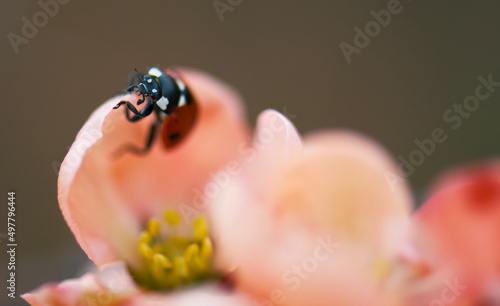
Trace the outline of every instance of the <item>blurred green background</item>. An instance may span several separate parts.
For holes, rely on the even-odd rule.
[[[228,82],[238,89],[246,100],[249,120],[253,124],[258,113],[269,107],[295,115],[292,120],[301,133],[324,128],[351,128],[372,136],[386,146],[394,155],[406,158],[417,148],[413,141],[430,137],[434,128],[442,128],[449,136],[408,178],[417,196],[421,196],[436,174],[450,166],[497,155],[500,151],[499,132],[500,92],[493,93],[454,131],[443,119],[443,113],[473,93],[478,83],[477,76],[493,74],[493,80],[500,80],[500,40],[498,36],[500,1],[443,1],[401,0],[401,13],[392,16],[391,20],[348,64],[339,45],[343,42],[354,45],[355,27],[363,28],[375,18],[369,12],[385,9],[391,1],[293,1],[289,0],[257,1],[245,0],[223,13],[223,20],[211,1],[88,1],[68,0],[26,44],[19,44],[17,54],[8,37],[10,32],[22,35],[23,17],[32,20],[42,9],[36,1],[2,0],[0,54],[2,96],[1,141],[1,184],[6,204],[8,189],[17,191],[18,293],[23,293],[47,281],[56,281],[79,274],[86,259],[63,220],[57,204],[55,165],[61,162],[78,131],[92,111],[116,92],[125,89],[130,72],[135,68],[143,70],[150,66],[189,66],[204,70]],[[7,277],[5,251],[2,251],[2,279]],[[2,217],[0,233],[6,233],[6,217]],[[1,303],[15,304],[2,293]]]

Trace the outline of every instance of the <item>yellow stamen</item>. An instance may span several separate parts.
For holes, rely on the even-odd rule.
[[[207,237],[203,240],[201,248],[201,257],[206,260],[210,258],[212,254],[212,245],[211,240]]]
[[[167,210],[164,214],[165,221],[166,221],[168,225],[174,226],[178,224],[180,221],[180,217],[179,215],[176,211],[172,210]]]
[[[147,259],[151,259],[153,257],[154,253],[150,246],[147,244],[143,242],[140,242],[139,245],[139,251],[142,256]]]
[[[158,220],[154,218],[150,220],[147,225],[147,231],[151,236],[155,236],[159,234],[160,230],[160,224]]]
[[[174,266],[175,272],[181,279],[185,279],[189,277],[189,273],[186,261],[183,257],[178,257],[174,258]]]
[[[150,244],[152,239],[151,235],[148,232],[144,231],[141,234],[140,239],[139,237],[139,242],[143,242],[147,244]]]
[[[185,253],[184,254],[184,259],[185,257],[186,261],[190,261],[194,256],[198,255],[200,247],[196,244],[190,244],[186,249]]]
[[[172,264],[165,255],[157,253],[158,254],[155,254],[153,259],[155,264],[156,265],[162,268],[171,268],[172,266]]]
[[[164,247],[160,244],[155,244],[153,247],[153,251],[156,253],[161,253],[163,251]]]
[[[142,232],[138,240],[138,249],[143,261],[141,268],[130,270],[138,284],[148,289],[161,290],[169,289],[212,278],[216,276],[212,266],[212,259],[213,247],[209,235],[208,223],[204,217],[197,217],[189,227],[181,226],[182,219],[177,211],[169,210],[164,213],[163,226],[157,218],[151,218],[146,224],[146,230]]]
[[[206,237],[208,236],[208,225],[207,220],[201,217],[199,217],[194,221],[193,225],[194,235],[195,240],[200,241],[201,241]]]

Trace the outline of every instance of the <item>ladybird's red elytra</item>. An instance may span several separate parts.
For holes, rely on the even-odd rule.
[[[147,74],[143,74],[136,70],[131,76],[127,92],[136,92],[140,97],[136,105],[144,104],[143,108],[139,110],[130,101],[120,101],[113,109],[117,109],[122,105],[126,105],[125,112],[127,120],[131,122],[136,122],[154,113],[156,118],[152,125],[148,136],[144,148],[138,148],[137,146],[130,144],[125,145],[117,151],[117,156],[127,152],[138,154],[144,154],[149,151],[156,137],[157,132],[160,131],[163,144],[166,149],[172,149],[179,145],[188,136],[194,125],[198,116],[198,106],[189,89],[179,75],[179,74],[172,70],[168,70],[164,71],[157,67],[152,67]],[[140,80],[138,85],[134,84],[136,79]]]
[[[162,140],[165,148],[169,149],[174,147],[184,140],[191,130],[194,125],[198,115],[198,107],[196,103],[192,103],[179,107],[174,112],[166,118],[163,123],[161,133]]]

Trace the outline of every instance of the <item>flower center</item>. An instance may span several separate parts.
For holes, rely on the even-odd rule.
[[[142,232],[138,242],[138,250],[141,256],[142,262],[141,269],[131,270],[131,274],[139,285],[145,288],[155,290],[166,290],[216,277],[212,267],[212,243],[208,234],[208,223],[204,217],[196,217],[190,227],[182,226],[181,218],[175,210],[168,210],[163,214],[165,223],[162,229],[161,221],[154,217],[148,220],[146,229]],[[181,231],[187,229],[187,234],[183,235]]]

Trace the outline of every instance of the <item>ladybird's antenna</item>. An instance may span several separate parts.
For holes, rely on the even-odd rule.
[[[134,72],[130,75],[128,83],[130,87],[130,85],[135,85],[140,83],[143,80],[144,76],[145,75],[136,69],[134,69]]]
[[[135,68],[134,70],[139,76],[141,81],[142,81],[145,75],[139,71]]]

